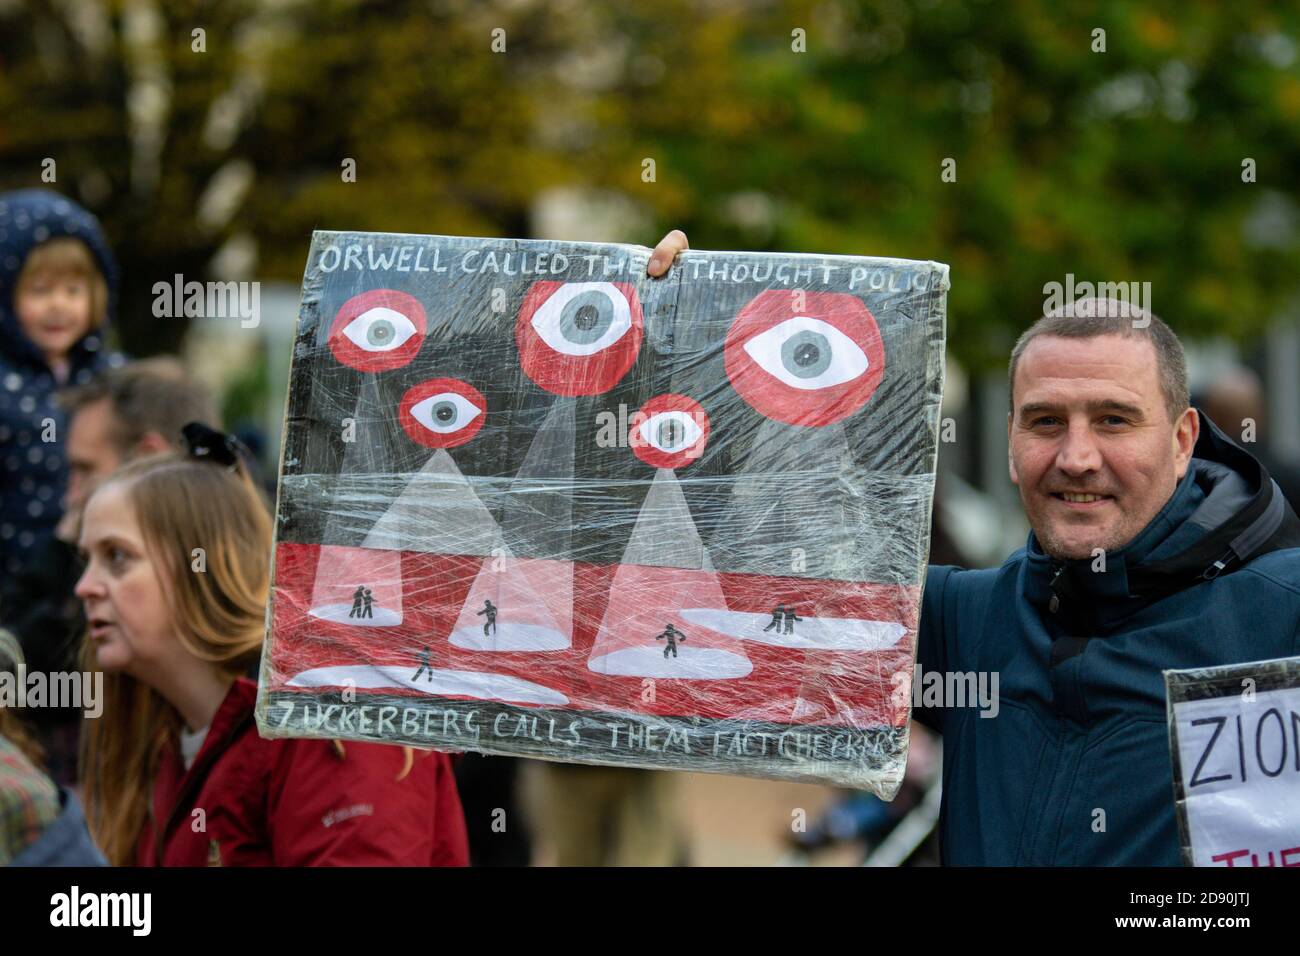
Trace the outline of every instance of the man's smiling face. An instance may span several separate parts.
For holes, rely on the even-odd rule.
[[[1089,558],[1097,548],[1114,552],[1130,542],[1164,506],[1188,468],[1200,425],[1195,411],[1187,407],[1172,424],[1161,388],[1154,345],[1147,336],[1102,335],[1090,338],[1070,338],[1043,334],[1030,340],[1017,364],[1013,386],[1014,409],[1008,423],[1010,474],[1019,491],[1027,517],[1043,550],[1054,558]]]

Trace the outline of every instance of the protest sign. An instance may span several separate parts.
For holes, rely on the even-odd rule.
[[[1300,866],[1300,657],[1245,664],[1165,672],[1176,802],[1184,862],[1196,866]]]
[[[920,588],[926,564],[942,383],[947,267],[938,263],[856,257],[689,251],[663,279],[645,276],[650,250],[636,246],[318,231],[313,238],[304,280],[281,462],[273,592],[257,709],[263,735],[332,737],[618,765],[715,771],[830,782],[894,794],[905,763],[909,701],[894,691],[913,668]]]

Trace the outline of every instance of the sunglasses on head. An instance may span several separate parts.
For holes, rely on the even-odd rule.
[[[181,431],[189,458],[202,461],[207,461],[223,466],[233,472],[242,466],[247,470],[252,460],[252,455],[249,449],[235,437],[212,428],[200,422],[191,422],[183,427]]]

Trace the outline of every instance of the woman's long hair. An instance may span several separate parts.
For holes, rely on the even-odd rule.
[[[262,641],[268,589],[272,526],[264,501],[242,468],[233,471],[212,462],[166,455],[136,460],[113,475],[105,484],[125,488],[149,556],[161,580],[177,637],[189,652],[232,679],[245,672],[256,658]],[[183,721],[176,709],[153,688],[123,673],[104,673],[104,711],[98,719],[88,720],[81,741],[80,763],[86,813],[92,835],[112,865],[134,865],[137,841],[150,811],[161,752],[174,740]],[[87,639],[82,650],[83,670],[99,670],[93,645]]]

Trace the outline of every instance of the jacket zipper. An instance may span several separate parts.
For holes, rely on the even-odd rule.
[[[1202,572],[1201,578],[1205,580],[1214,580],[1225,569],[1227,565],[1236,554],[1230,547],[1226,552],[1209,567]]]
[[[1066,564],[1053,564],[1054,573],[1049,584],[1049,589],[1051,593],[1048,606],[1049,612],[1054,614],[1058,611],[1060,603],[1059,598],[1056,592],[1056,586],[1057,582],[1066,569]]]

